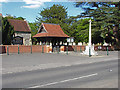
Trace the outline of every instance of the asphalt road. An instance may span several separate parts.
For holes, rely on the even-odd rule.
[[[14,54],[6,55],[2,55],[2,64],[0,66],[2,65],[2,68],[0,70],[2,70],[2,74],[12,73],[19,72],[27,71],[31,71],[39,69],[56,68],[56,67],[69,66],[78,64],[82,64],[96,62],[101,62],[113,60],[118,59],[118,52],[116,51],[110,51],[108,56],[106,55],[106,51],[98,51],[99,55],[98,56],[94,56],[90,57],[89,56],[81,55],[80,52],[71,52],[67,55],[64,53],[57,54],[53,53],[55,54],[37,53],[32,53],[34,54],[26,53]]]
[[[54,68],[41,70],[37,70],[31,71],[21,72],[9,74],[3,74],[2,79],[2,87],[5,88],[117,88],[118,86],[118,64],[117,60],[112,60],[114,61],[99,62],[88,64],[75,65],[71,66],[63,67]]]

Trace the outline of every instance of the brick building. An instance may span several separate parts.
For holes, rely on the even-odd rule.
[[[15,32],[13,37],[12,44],[16,44],[27,45],[31,45],[32,44],[31,37],[31,30],[27,22],[28,21],[22,20],[8,19],[8,20],[10,23],[14,28],[14,30]]]
[[[1,12],[0,15],[1,16],[2,16]]]

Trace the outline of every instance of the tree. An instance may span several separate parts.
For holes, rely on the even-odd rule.
[[[39,13],[40,17],[37,17],[37,21],[40,22],[50,23],[61,24],[63,22],[65,22],[65,20],[67,17],[67,13],[66,9],[68,8],[64,8],[66,7],[59,5],[55,5],[55,3],[52,7],[45,9],[44,7],[44,10]],[[42,19],[41,17],[42,15]]]
[[[44,10],[39,13],[40,17],[39,15],[37,18],[36,17],[38,24],[43,22],[48,23],[50,23],[59,24],[64,32],[65,33],[69,36],[71,37],[75,37],[75,33],[76,33],[74,26],[71,25],[76,22],[76,18],[74,16],[68,17],[67,14],[67,8],[63,7],[65,6],[59,5],[55,5],[55,3],[52,7],[44,9]]]
[[[31,30],[31,35],[32,43],[34,46],[37,42],[37,39],[36,38],[32,38],[33,36],[37,34],[38,30],[40,25],[37,25],[37,23],[29,23]]]
[[[76,39],[77,41],[75,42],[83,42],[81,43],[86,42],[87,44],[88,40],[88,36],[89,26],[89,21],[88,23],[89,19],[81,19],[75,23],[77,23],[76,33],[77,31],[76,35]],[[74,25],[74,24],[73,23],[73,25]]]
[[[118,42],[117,42],[119,38],[118,36],[117,38],[117,34],[120,32],[119,27],[120,18],[119,17],[116,13],[116,12],[120,14],[120,12],[115,9],[117,8],[113,6],[111,7],[109,4],[108,6],[104,6],[100,7],[93,11],[91,11],[91,15],[95,17],[94,18],[95,22],[94,21],[95,26],[99,27],[99,28],[102,32],[103,35],[104,33],[105,40],[107,43],[111,43],[113,45],[119,44],[120,42],[120,41]],[[114,40],[110,39],[112,40],[109,39],[111,38],[114,37],[114,39],[116,39],[116,41]],[[107,33],[109,36],[106,36]],[[114,43],[111,42],[115,41]],[[112,3],[110,4],[112,5]],[[107,39],[108,37],[108,41]]]
[[[38,24],[43,22],[46,23],[50,23],[59,24],[65,33],[68,34],[69,32],[69,24],[67,23],[73,22],[69,19],[71,18],[67,19],[68,18],[67,15],[67,8],[63,7],[65,6],[59,5],[55,5],[55,3],[52,7],[48,8],[45,9],[44,7],[44,10],[39,13],[40,17],[39,15],[36,19],[37,19]]]
[[[94,20],[93,24],[94,28],[94,30],[100,31],[102,32],[101,35],[102,36],[105,38],[106,38],[106,34],[111,33],[112,33],[111,38],[113,37],[115,42],[111,44],[118,46],[116,47],[119,48],[120,48],[119,45],[120,47],[120,35],[119,37],[120,31],[120,24],[119,26],[120,20],[120,16],[119,18],[120,12],[120,2],[92,2],[94,3],[90,2],[85,2],[83,3],[79,2],[81,3],[76,3],[76,6],[81,6],[84,10],[85,12],[78,16],[81,17],[92,17]],[[86,3],[87,7],[85,5]],[[107,42],[110,43],[112,42]]]
[[[18,17],[14,19],[20,20],[24,20],[26,19],[22,17]]]
[[[8,19],[12,19],[21,20],[25,20],[25,18],[21,17],[12,16],[9,14],[7,14],[6,18]]]
[[[2,44],[6,45],[10,45],[11,43],[12,38],[14,33],[14,29],[13,26],[11,26],[7,19],[8,18],[2,18]]]
[[[101,35],[101,31],[97,31],[93,34],[92,39],[92,43],[96,44],[98,43],[101,44],[99,43],[103,44],[104,40],[104,39]]]

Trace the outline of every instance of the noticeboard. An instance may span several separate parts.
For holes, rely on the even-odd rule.
[[[23,37],[17,36],[18,37],[14,37],[12,41],[13,45],[18,44],[22,45],[23,43]]]

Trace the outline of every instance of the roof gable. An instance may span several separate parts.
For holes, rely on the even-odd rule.
[[[23,20],[18,20],[12,19],[8,19],[8,20],[12,26],[13,26],[15,31],[22,32],[31,32],[30,28],[27,22]]]
[[[45,33],[39,33],[32,37],[70,37],[67,35],[63,32],[61,27],[59,27],[61,26],[57,24],[43,23],[42,24],[47,32]]]
[[[47,33],[47,31],[44,26],[43,23],[42,23],[38,31],[38,33]]]

